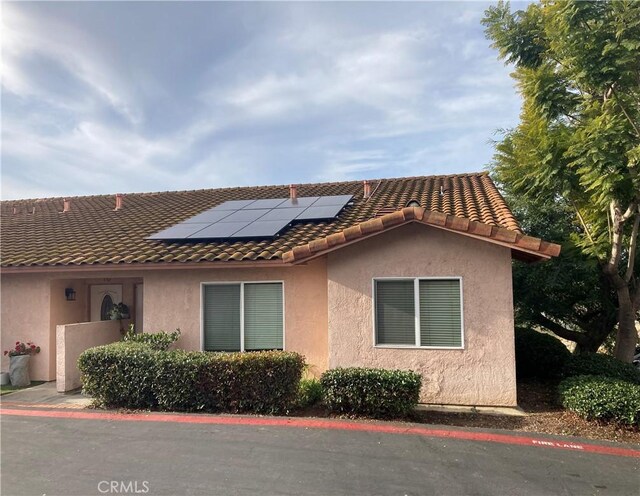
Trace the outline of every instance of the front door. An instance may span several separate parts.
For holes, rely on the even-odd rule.
[[[92,285],[90,297],[91,305],[91,321],[109,320],[110,318],[109,314],[114,305],[122,302],[122,285],[113,284],[115,285]]]

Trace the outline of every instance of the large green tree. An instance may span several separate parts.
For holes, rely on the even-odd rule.
[[[572,210],[572,221],[578,226],[572,240],[585,254],[598,260],[597,268],[615,291],[617,307],[617,334],[614,354],[622,360],[631,361],[637,340],[636,325],[640,303],[637,248],[640,215],[640,2],[626,1],[545,1],[527,6],[526,10],[512,11],[508,3],[501,2],[487,10],[483,21],[487,34],[505,62],[514,66],[513,74],[523,99],[520,122],[515,129],[508,131],[498,146],[493,169],[514,193],[545,202],[561,202]]]
[[[503,192],[525,232],[540,238],[553,240],[564,245],[560,256],[545,263],[533,264],[514,261],[513,274],[515,315],[517,326],[541,326],[561,337],[576,343],[576,352],[595,352],[612,334],[617,323],[616,296],[608,280],[598,268],[598,260],[576,247],[573,240],[576,230],[573,221],[573,209],[562,202],[541,202],[522,195],[513,194],[507,184],[503,184]],[[494,174],[494,178],[500,182],[500,174]]]

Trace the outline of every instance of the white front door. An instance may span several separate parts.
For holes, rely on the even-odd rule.
[[[122,285],[113,284],[115,285],[92,285],[90,291],[91,321],[109,320],[109,313],[112,307],[117,304],[122,302]]]

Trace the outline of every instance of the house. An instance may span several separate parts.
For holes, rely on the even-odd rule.
[[[108,321],[109,310],[116,302],[125,302],[138,332],[181,329],[180,347],[195,350],[251,350],[280,348],[303,353],[315,374],[332,367],[357,366],[411,369],[423,374],[422,403],[511,406],[516,404],[511,260],[542,261],[559,254],[560,246],[525,235],[487,173],[468,174],[281,186],[247,187],[188,191],[2,201],[1,322],[3,343],[32,340],[43,348],[32,361],[32,379],[65,381],[65,370],[75,368],[76,355],[88,346],[117,339],[117,321]]]

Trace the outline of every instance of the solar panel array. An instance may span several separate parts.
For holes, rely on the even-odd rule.
[[[328,196],[301,197],[294,200],[290,198],[228,201],[157,233],[147,238],[154,240],[187,240],[273,238],[291,223],[299,221],[316,221],[334,219],[351,199],[352,195]]]

